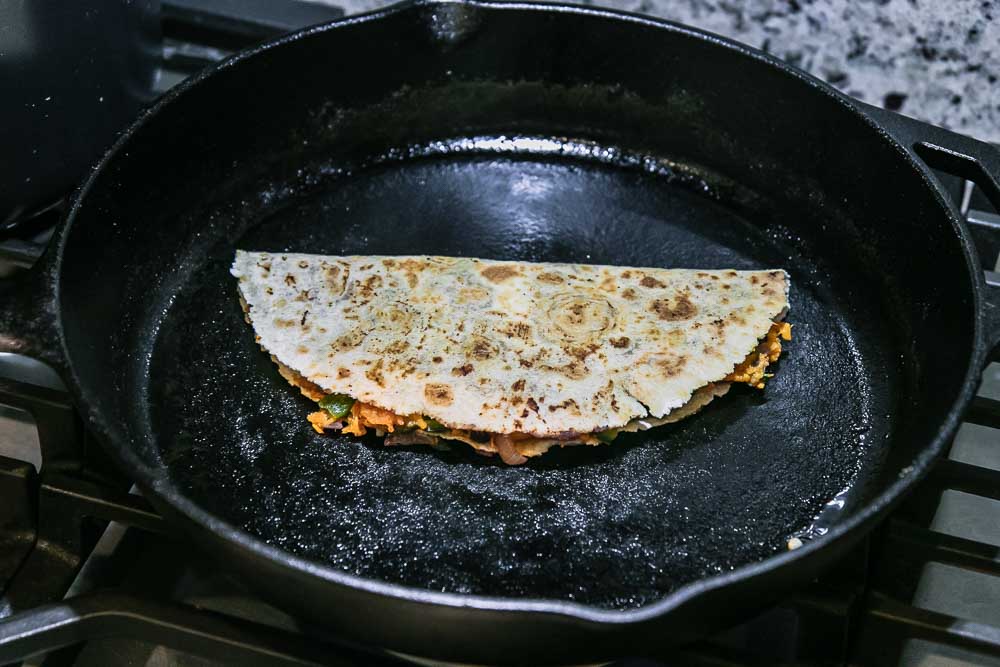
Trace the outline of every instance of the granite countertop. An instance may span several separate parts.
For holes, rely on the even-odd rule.
[[[761,48],[827,81],[856,98],[986,140],[1000,141],[1000,0],[596,0],[583,0],[584,3],[643,13],[698,27]],[[391,4],[383,0],[321,0],[342,6],[352,14]]]

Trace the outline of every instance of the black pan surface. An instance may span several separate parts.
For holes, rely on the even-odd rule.
[[[437,591],[577,601],[608,608],[631,608],[655,601],[678,586],[783,551],[790,537],[814,538],[837,520],[836,508],[872,475],[891,432],[890,417],[897,378],[887,363],[894,351],[875,292],[865,290],[858,276],[821,260],[827,256],[774,221],[747,218],[719,197],[713,183],[591,161],[530,154],[531,139],[504,155],[461,154],[396,161],[336,179],[247,223],[245,234],[178,260],[190,271],[158,297],[170,307],[143,326],[155,332],[147,377],[150,437],[157,442],[172,478],[194,501],[277,546],[364,577]],[[563,449],[514,468],[460,448],[445,454],[426,448],[383,448],[377,438],[319,437],[304,420],[312,404],[281,379],[242,317],[229,267],[236,249],[338,254],[438,254],[502,259],[667,267],[759,269],[781,267],[790,271],[793,339],[765,391],[737,388],[693,418],[643,434],[623,436],[611,447]],[[236,188],[230,198],[257,196]]]

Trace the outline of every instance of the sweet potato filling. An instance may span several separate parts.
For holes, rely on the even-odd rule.
[[[770,363],[777,361],[782,351],[781,340],[791,341],[791,325],[786,322],[775,322],[768,332],[765,339],[723,380],[727,382],[745,383],[755,388],[763,389],[765,385],[764,380],[767,375],[765,371]]]

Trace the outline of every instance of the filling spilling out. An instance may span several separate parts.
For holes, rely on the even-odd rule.
[[[521,433],[490,433],[449,428],[426,414],[401,415],[374,405],[358,401],[344,394],[330,394],[275,359],[282,376],[309,398],[317,402],[320,409],[308,415],[308,421],[317,432],[337,431],[361,437],[371,429],[379,436],[385,436],[384,444],[388,446],[421,444],[448,450],[448,441],[460,441],[483,455],[499,454],[505,463],[515,465],[526,462],[528,458],[542,454],[553,446],[578,445],[595,445],[612,442],[621,432],[634,432],[677,421],[698,411],[716,397],[726,394],[732,384],[745,384],[761,390],[770,374],[766,372],[769,364],[777,361],[782,351],[782,340],[791,341],[791,324],[776,321],[762,340],[732,372],[720,381],[708,384],[694,392],[688,402],[662,417],[634,419],[623,427],[591,433],[566,433],[557,438],[541,438]]]

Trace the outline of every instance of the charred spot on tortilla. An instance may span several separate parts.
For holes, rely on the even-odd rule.
[[[470,339],[467,349],[472,358],[481,361],[489,360],[499,355],[499,348],[495,343],[482,336],[473,335]]]
[[[660,356],[653,361],[662,375],[667,378],[675,376],[682,371],[688,362],[687,356]]]
[[[689,417],[739,383],[762,389],[792,332],[783,320],[788,310],[788,277],[784,271],[689,270],[496,261],[445,257],[350,257],[237,252],[232,269],[245,317],[257,342],[273,359],[281,376],[317,405],[307,424],[318,433],[385,434],[387,445],[433,445],[454,441],[515,466],[558,446],[608,444],[621,432],[643,430]]]
[[[450,386],[446,384],[438,383],[425,385],[424,392],[425,397],[431,405],[436,406],[448,405],[452,403],[454,399],[454,395]]]
[[[656,299],[651,302],[650,306],[650,310],[656,314],[659,319],[669,321],[674,321],[690,319],[697,313],[697,308],[686,294],[681,294],[676,296],[673,300],[661,299]]]

